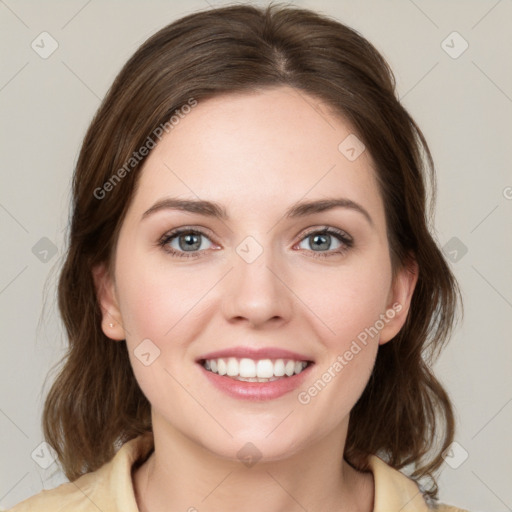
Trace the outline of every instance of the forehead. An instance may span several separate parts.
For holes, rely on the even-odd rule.
[[[166,195],[198,199],[211,199],[233,207],[262,211],[284,203],[285,207],[298,200],[341,195],[364,204],[377,217],[383,213],[371,157],[366,149],[354,160],[354,151],[346,153],[353,147],[357,153],[362,149],[350,125],[320,100],[288,87],[280,87],[247,93],[227,94],[200,102],[178,121],[170,133],[164,136],[145,161],[131,209],[139,212]]]

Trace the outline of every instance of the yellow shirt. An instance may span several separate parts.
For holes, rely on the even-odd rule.
[[[132,477],[132,467],[137,460],[145,458],[153,446],[153,435],[142,435],[124,444],[110,461],[97,470],[83,475],[71,483],[64,483],[54,489],[42,491],[11,508],[9,512],[99,512],[139,512],[135,500]],[[375,456],[370,457],[370,469],[373,473],[375,485],[374,508],[373,512],[426,512],[430,511],[423,499],[416,483]],[[445,505],[439,505],[435,512],[468,512],[461,509]]]

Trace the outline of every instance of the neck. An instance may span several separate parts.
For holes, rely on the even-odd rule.
[[[269,461],[262,459],[253,464],[222,458],[173,429],[168,430],[153,416],[155,450],[151,457],[134,472],[134,486],[140,512],[159,512],[165,510],[180,510],[194,512],[223,511],[227,512],[243,510],[249,512],[264,510],[268,512],[316,511],[339,512],[372,512],[374,487],[372,474],[355,471],[342,457],[346,434],[346,428],[341,436],[339,430],[284,459]]]

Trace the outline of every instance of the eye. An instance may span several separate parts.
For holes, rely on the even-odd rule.
[[[171,231],[162,236],[158,243],[165,251],[176,257],[201,257],[208,248],[203,242],[207,240],[212,243],[208,235],[200,230],[188,228],[180,228]],[[345,254],[353,245],[353,238],[345,232],[336,228],[328,227],[323,228],[311,231],[304,236],[299,245],[305,242],[309,245],[308,251],[311,252],[313,257],[327,257]],[[338,246],[333,249],[332,246],[333,242]]]
[[[352,237],[343,231],[336,228],[329,227],[325,227],[319,230],[311,231],[302,239],[301,243],[306,242],[309,247],[313,257],[327,257],[345,254],[353,245],[353,241]],[[332,250],[332,246],[333,242],[339,245]]]
[[[203,251],[207,249],[203,243],[204,239],[210,240],[206,234],[199,230],[187,228],[180,228],[167,233],[160,239],[159,244],[164,250],[177,257],[198,257],[201,253],[198,251]]]

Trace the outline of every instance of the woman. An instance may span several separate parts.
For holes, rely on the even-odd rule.
[[[449,337],[460,295],[453,275],[429,232],[426,199],[428,180],[434,186],[432,158],[422,133],[396,98],[394,77],[386,62],[371,44],[347,26],[307,10],[283,7],[232,6],[192,14],[162,29],[143,44],[119,73],[85,136],[73,182],[73,212],[68,253],[59,284],[59,305],[70,340],[70,351],[44,405],[43,430],[70,482],[27,499],[12,510],[101,510],[105,511],[216,510],[402,511],[461,510],[437,503],[435,475],[454,436],[454,418],[449,398],[429,366]],[[398,470],[412,465],[409,477]]]

